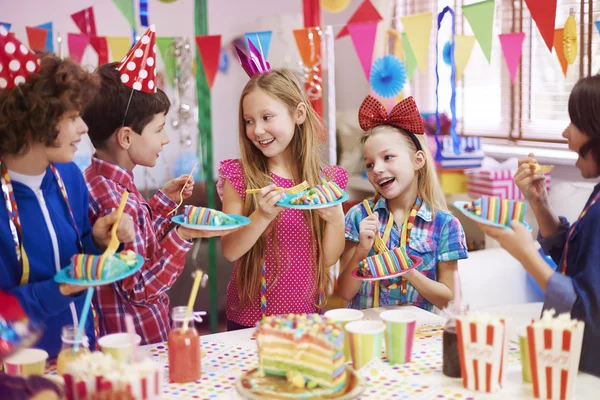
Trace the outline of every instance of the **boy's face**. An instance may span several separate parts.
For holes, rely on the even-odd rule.
[[[131,145],[128,150],[128,154],[135,165],[139,165],[147,167],[154,167],[161,151],[164,145],[168,144],[170,140],[164,128],[166,121],[166,116],[163,112],[154,115],[153,119],[146,125],[141,134],[133,133],[130,135],[131,139]]]
[[[45,147],[44,150],[48,161],[61,163],[70,162],[74,159],[75,153],[82,136],[88,132],[88,127],[82,119],[78,111],[74,110],[63,113],[55,128],[59,131],[57,137],[51,146]]]

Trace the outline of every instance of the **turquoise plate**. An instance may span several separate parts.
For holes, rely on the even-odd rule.
[[[247,225],[251,222],[249,218],[243,216],[232,214],[225,214],[228,216],[236,220],[239,223],[235,225],[226,225],[216,226],[212,225],[192,224],[185,222],[184,215],[180,214],[172,218],[172,222],[173,222],[182,226],[190,229],[210,231],[225,231],[238,228]]]
[[[144,258],[140,255],[136,253],[136,265],[126,272],[122,274],[111,277],[111,278],[99,280],[94,280],[76,279],[71,277],[69,273],[70,268],[68,267],[64,268],[60,271],[54,276],[54,280],[59,283],[71,284],[75,285],[86,286],[99,286],[108,284],[125,279],[141,269],[144,263]],[[118,253],[114,257],[118,258]]]
[[[476,221],[485,225],[497,227],[506,229],[510,229],[510,226],[503,225],[495,222],[490,221],[479,216],[465,209],[465,205],[469,206],[472,202],[459,201],[455,201],[454,205],[458,210],[466,216]],[[523,224],[531,233],[532,228],[527,222],[523,222]]]
[[[309,191],[307,190],[305,191],[291,195],[286,193],[284,198],[276,203],[279,206],[292,209],[309,210],[326,208],[340,204],[348,200],[350,198],[346,192],[343,192],[343,196],[339,199],[333,202],[322,204],[301,205],[289,204],[292,199],[302,195]]]

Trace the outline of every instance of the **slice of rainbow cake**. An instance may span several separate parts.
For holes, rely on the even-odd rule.
[[[492,222],[506,226],[510,226],[510,222],[514,220],[523,223],[527,205],[524,201],[519,201],[506,199],[502,199],[498,197],[483,196],[479,199],[475,199],[472,203],[464,205],[466,210]]]
[[[186,223],[198,225],[222,226],[227,225],[237,225],[239,224],[235,219],[220,211],[203,207],[198,207],[187,205],[184,209],[183,215]]]
[[[290,204],[297,205],[310,205],[331,203],[338,200],[344,196],[344,192],[334,181],[328,181],[309,190],[290,200]]]
[[[404,248],[400,247],[365,258],[359,264],[359,272],[361,277],[380,277],[397,273],[411,268],[413,264],[411,259],[408,256]]]

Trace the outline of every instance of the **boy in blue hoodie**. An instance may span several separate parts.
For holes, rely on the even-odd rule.
[[[97,78],[71,61],[52,56],[42,56],[39,66],[36,56],[0,26],[0,49],[11,62],[0,67],[0,181],[3,194],[0,202],[0,288],[16,296],[29,317],[44,323],[44,333],[36,347],[46,350],[51,357],[56,356],[61,348],[61,328],[66,325],[76,325],[84,302],[83,287],[57,283],[52,279],[59,270],[69,265],[71,256],[80,252],[99,254],[106,246],[110,238],[110,230],[116,219],[116,211],[101,218],[91,227],[88,218],[88,192],[81,172],[72,161],[82,135],[87,133],[87,128],[79,113],[98,90]],[[130,242],[133,238],[133,222],[128,218],[122,218],[117,231],[120,242]],[[91,347],[95,346],[93,318],[87,318],[86,331]]]

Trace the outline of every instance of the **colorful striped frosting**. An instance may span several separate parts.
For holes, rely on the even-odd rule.
[[[344,347],[344,333],[341,325],[332,322],[318,314],[289,314],[265,317],[259,322],[256,334],[260,367],[266,374],[291,377],[302,377],[306,384],[330,389],[334,392],[340,390],[346,383],[346,378]]]
[[[345,192],[334,182],[328,181],[311,189],[290,200],[290,204],[299,205],[305,205],[324,204],[333,202],[343,197]]]
[[[98,280],[107,279],[124,273],[136,264],[136,256],[134,252],[128,250],[119,254],[120,261],[112,255],[108,256],[102,255],[78,254],[74,255],[71,259],[70,272],[70,276],[75,279],[84,280]]]
[[[511,221],[516,220],[523,223],[527,205],[525,202],[488,196],[483,196],[479,199],[475,199],[472,203],[465,205],[465,209],[489,221],[502,225],[509,226]]]
[[[221,226],[226,225],[238,225],[238,223],[235,219],[220,211],[208,208],[188,205],[189,206],[185,206],[183,215],[186,223],[197,225]]]
[[[360,275],[364,277],[379,277],[397,273],[412,268],[412,261],[408,256],[404,248],[399,247],[388,251],[365,258],[359,264]]]

